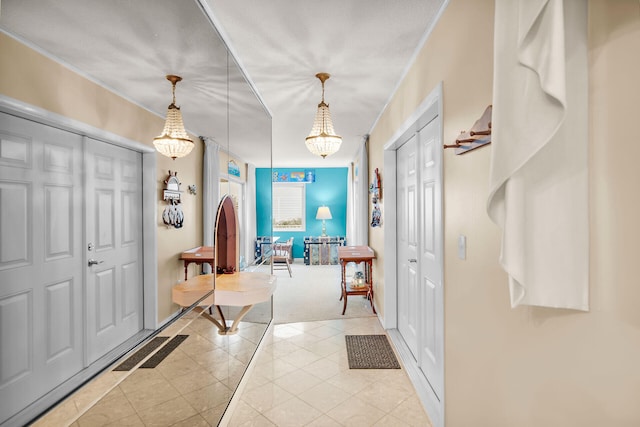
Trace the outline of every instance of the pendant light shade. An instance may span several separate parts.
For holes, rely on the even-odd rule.
[[[174,159],[188,155],[194,147],[194,143],[189,137],[185,130],[181,113],[179,107],[175,105],[175,91],[176,83],[182,80],[181,76],[167,75],[166,77],[172,84],[173,101],[168,108],[165,125],[162,134],[154,139],[153,143],[157,151],[166,156]]]
[[[335,133],[328,104],[324,103],[324,83],[331,75],[327,73],[319,73],[315,75],[322,82],[322,98],[321,102],[318,106],[312,129],[309,135],[306,139],[306,145],[310,152],[323,158],[332,154],[338,151],[342,142],[342,138]]]

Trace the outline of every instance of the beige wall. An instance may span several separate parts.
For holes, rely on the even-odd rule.
[[[0,32],[0,94],[4,95],[130,139],[152,146],[152,139],[162,131],[164,120],[108,91],[5,35]],[[202,188],[202,167],[203,147],[199,139],[194,139],[196,146],[187,158],[173,160],[159,155],[157,162],[157,181],[158,249],[158,320],[162,321],[179,308],[171,303],[171,287],[179,280],[184,280],[184,270],[178,258],[183,250],[202,244],[202,197],[200,193],[196,196],[188,194],[185,187],[190,184],[197,184],[198,188]],[[169,229],[162,222],[161,215],[166,203],[162,199],[162,189],[169,170],[178,171],[178,177],[184,190],[182,207],[185,215],[184,227],[180,229]],[[167,106],[171,100],[170,84],[167,84]],[[188,99],[183,99],[181,103],[188,103]],[[157,78],[164,79],[164,75]]]
[[[636,268],[638,249],[633,245],[640,237],[640,193],[636,187],[640,180],[640,150],[636,129],[640,116],[640,53],[640,4],[635,0],[590,0],[589,5],[590,155],[591,309],[589,313],[530,307],[509,308],[507,277],[498,265],[500,231],[486,216],[490,145],[460,157],[446,149],[444,157],[445,296],[445,409],[447,426],[640,426],[640,282]],[[444,143],[451,143],[461,129],[468,129],[492,100],[493,0],[452,0],[392,102],[371,135],[370,177],[375,167],[382,168],[382,146],[440,80],[444,82]],[[379,256],[375,270],[377,282],[381,283],[384,227],[370,230],[370,242]],[[457,260],[456,239],[461,234],[468,236],[467,261]],[[381,289],[376,298],[380,311],[384,312]],[[386,209],[392,208],[393,202],[385,199]]]

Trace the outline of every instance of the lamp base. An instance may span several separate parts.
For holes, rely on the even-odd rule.
[[[326,227],[325,220],[322,220],[322,230],[321,237],[325,237],[327,236],[326,231]]]

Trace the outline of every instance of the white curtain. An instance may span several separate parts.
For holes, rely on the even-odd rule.
[[[355,225],[356,224],[355,217],[355,201],[354,196],[355,192],[354,189],[355,183],[354,176],[354,172],[355,168],[353,162],[348,165],[347,200],[347,209],[346,234],[347,244],[350,245],[355,241],[355,232],[356,234]]]
[[[218,144],[208,137],[202,137],[205,145],[203,171],[203,246],[214,246],[214,233],[215,221],[220,197],[219,190],[220,169],[219,150]],[[206,273],[211,273],[211,269],[210,265],[205,263],[202,270]]]
[[[347,245],[368,245],[368,229],[370,221],[368,204],[369,202],[368,187],[369,183],[368,178],[368,162],[367,141],[365,140],[362,144],[357,156],[356,162],[354,166],[355,171],[354,178],[353,194],[354,210],[354,222],[353,239],[347,241]]]
[[[248,264],[251,264],[254,259],[254,244],[257,232],[256,217],[256,169],[254,164],[247,164],[247,174],[245,190],[245,212],[246,224],[244,236],[245,248],[245,259]]]
[[[500,263],[508,274],[512,306],[529,305],[588,310],[589,243],[588,164],[588,101],[587,2],[583,0],[495,0],[493,115],[490,190],[487,209],[490,218],[503,229]]]

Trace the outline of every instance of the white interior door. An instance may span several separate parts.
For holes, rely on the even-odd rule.
[[[442,181],[442,147],[438,120],[434,120],[418,131],[418,139],[420,166],[420,226],[421,230],[419,266],[420,276],[419,309],[422,314],[421,324],[419,365],[437,396],[442,397],[444,378],[444,354],[442,346],[444,342],[443,313],[444,300],[443,295],[443,266]]]
[[[82,191],[82,138],[74,134],[0,112],[0,424],[83,368],[82,292],[84,268]]]
[[[417,269],[418,245],[418,230],[417,153],[416,137],[414,134],[408,141],[401,146],[397,152],[397,170],[396,191],[398,213],[397,220],[397,230],[398,302],[398,329],[416,360],[418,360],[419,336],[421,319],[419,303],[419,278]]]
[[[397,150],[396,194],[397,200],[397,264],[398,330],[438,399],[442,399],[444,372],[443,299],[442,262],[443,258],[442,235],[442,150],[440,140],[439,120],[432,119],[428,124],[410,135],[406,142]]]
[[[86,166],[86,202],[87,278],[86,293],[88,362],[91,363],[142,329],[143,324],[142,229],[142,158],[138,152],[87,138],[85,162]]]

